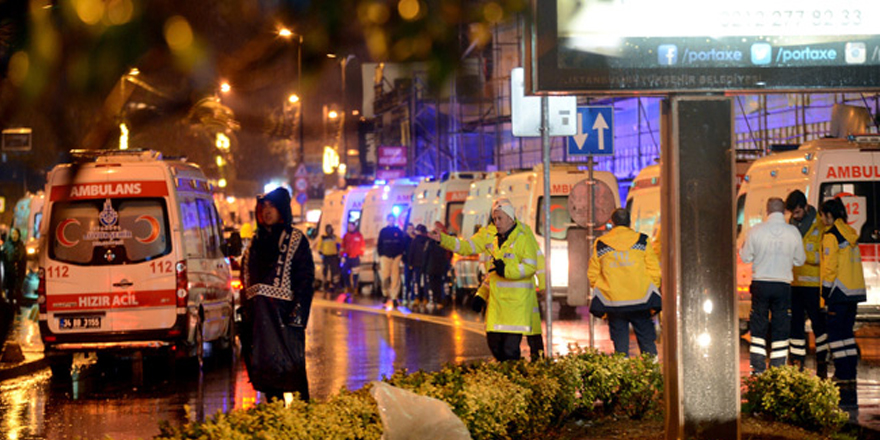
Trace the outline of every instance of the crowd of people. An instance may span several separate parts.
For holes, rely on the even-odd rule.
[[[866,301],[866,288],[858,244],[858,234],[847,222],[847,210],[841,198],[832,198],[823,202],[818,209],[809,205],[803,192],[795,189],[784,201],[780,198],[769,198],[766,206],[767,218],[750,230],[739,253],[743,261],[752,265],[750,328],[750,366],[753,374],[760,374],[770,367],[792,364],[803,370],[807,351],[805,320],[809,318],[815,340],[816,372],[819,377],[827,378],[829,361],[834,365],[834,381],[840,384],[855,384],[859,354],[854,333],[857,304]],[[791,213],[787,223],[783,214],[787,209]]]
[[[803,369],[807,353],[806,322],[809,318],[815,338],[816,371],[821,378],[827,376],[829,364],[834,363],[834,381],[845,384],[855,382],[858,352],[853,333],[857,306],[866,296],[856,230],[847,224],[847,210],[839,198],[828,199],[817,209],[808,205],[804,193],[795,190],[786,197],[767,200],[765,220],[749,230],[739,254],[743,261],[752,265],[750,332],[750,365],[753,374],[760,374],[769,367],[791,364]],[[511,201],[499,197],[492,206],[490,222],[467,239],[446,232],[441,224],[398,227],[396,215],[389,215],[377,241],[380,284],[388,309],[402,305],[412,308],[447,305],[450,299],[445,286],[453,254],[487,256],[487,275],[469,304],[476,313],[485,313],[486,341],[496,361],[521,359],[520,345],[525,335],[533,359],[544,355],[539,302],[546,288],[543,253],[531,228],[517,219]],[[287,191],[280,189],[259,197],[256,211],[257,229],[243,259],[245,296],[241,339],[248,371],[255,388],[270,398],[280,398],[286,392],[296,392],[308,400],[308,383],[305,371],[305,332],[314,289],[314,264],[307,239],[292,225]],[[640,352],[657,356],[655,318],[661,310],[661,276],[656,241],[630,228],[630,213],[621,207],[611,214],[611,229],[594,242],[587,275],[594,292],[589,313],[606,321],[615,351],[628,356],[630,325],[634,331]],[[316,244],[323,263],[324,288],[334,292],[340,287],[353,294],[358,287],[358,267],[366,245],[356,223],[350,223],[340,239],[329,224]],[[13,235],[3,245],[4,271],[17,270],[14,262],[20,248]],[[4,280],[4,291],[15,285]]]

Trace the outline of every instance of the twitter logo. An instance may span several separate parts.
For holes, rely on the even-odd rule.
[[[772,46],[767,43],[756,43],[751,46],[751,60],[752,64],[759,65],[766,65],[771,63],[772,57]]]

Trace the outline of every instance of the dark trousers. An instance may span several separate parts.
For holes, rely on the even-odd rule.
[[[854,334],[854,327],[857,309],[857,302],[828,304],[827,328],[828,334],[828,345],[834,362],[835,370],[834,376],[841,380],[855,380],[857,375],[858,351]]]
[[[527,341],[530,351],[530,360],[534,361],[543,357],[543,353],[545,352],[543,336],[541,333],[536,335],[527,335]]]
[[[806,357],[807,349],[807,342],[805,326],[806,318],[809,318],[816,343],[816,355],[817,363],[826,362],[828,351],[826,328],[826,317],[820,307],[820,287],[791,286],[791,316],[790,349],[789,354],[791,361],[799,363],[802,369]]]
[[[638,311],[618,312],[609,312],[607,315],[610,337],[614,345],[615,352],[624,354],[629,357],[629,326],[631,325],[636,336],[639,347],[642,354],[648,353],[653,355],[657,355],[656,340],[656,330],[649,310],[642,310]]]
[[[415,294],[416,275],[416,268],[410,267],[408,264],[404,263],[404,292],[403,298],[406,300],[414,300],[416,293]]]
[[[521,357],[520,345],[522,338],[522,334],[511,333],[487,332],[487,343],[493,355],[499,362],[507,360],[519,360]]]
[[[445,275],[442,274],[438,275],[427,275],[428,280],[428,284],[430,288],[431,296],[430,298],[431,302],[445,304],[446,299],[444,293],[443,285],[445,280]]]
[[[342,283],[343,287],[353,289],[356,293],[358,285],[358,270],[360,266],[360,257],[350,257],[345,259],[342,268]]]
[[[330,290],[331,286],[335,289],[339,284],[340,262],[339,255],[326,255],[322,257],[322,265],[323,263],[322,274],[325,288]]]
[[[751,335],[750,354],[750,364],[753,374],[759,374],[766,370],[766,360],[769,354],[771,367],[785,365],[789,347],[789,339],[791,327],[791,289],[790,284],[784,282],[752,281],[750,288],[752,299],[750,318],[750,331]]]

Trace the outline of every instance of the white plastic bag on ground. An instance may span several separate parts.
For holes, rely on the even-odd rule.
[[[383,382],[373,381],[371,393],[378,405],[380,415],[384,429],[383,440],[470,440],[471,436],[465,425],[453,412],[451,408],[447,403],[437,399],[416,394],[410,391],[395,387]]]

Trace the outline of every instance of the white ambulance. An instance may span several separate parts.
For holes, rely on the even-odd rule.
[[[492,204],[497,196],[497,190],[501,180],[509,173],[503,172],[488,173],[483,179],[471,182],[466,200],[463,206],[462,226],[457,235],[463,237],[470,237],[489,222]],[[453,285],[456,290],[475,291],[479,288],[482,278],[486,273],[483,263],[489,258],[483,255],[463,256],[454,256],[454,272],[455,276]]]
[[[483,173],[475,172],[458,172],[450,174],[444,173],[440,180],[433,178],[427,178],[421,181],[415,189],[409,223],[415,225],[424,224],[429,230],[433,229],[434,223],[438,221],[444,224],[448,231],[454,231],[457,235],[462,231],[463,209],[472,182],[483,177]]]
[[[198,166],[179,160],[163,160],[161,153],[149,150],[73,150],[75,163],[58,165],[49,173],[46,188],[47,198],[41,236],[39,303],[39,326],[46,351],[50,353],[129,351],[158,351],[164,354],[195,357],[201,363],[205,343],[216,342],[227,348],[234,339],[233,311],[234,307],[229,264],[225,257],[226,246],[222,238],[222,224],[212,197],[212,186]]]
[[[660,175],[661,171],[659,163],[645,167],[641,170],[631,184],[630,190],[627,194],[626,209],[630,212],[632,229],[654,238],[660,226]],[[741,186],[751,162],[737,161],[735,165],[735,173],[737,189]]]
[[[384,184],[377,184],[367,192],[363,205],[360,228],[365,244],[365,252],[361,260],[361,267],[359,273],[359,282],[360,286],[371,285],[374,293],[378,290],[378,277],[376,273],[378,269],[378,257],[376,253],[379,233],[386,225],[386,219],[389,214],[393,214],[397,219],[397,226],[403,230],[412,205],[412,201],[417,182],[404,178],[390,181]]]
[[[849,224],[860,234],[859,241],[867,290],[867,302],[859,304],[857,319],[861,321],[880,319],[880,239],[880,135],[851,136],[847,139],[827,138],[810,141],[802,145],[796,150],[772,154],[755,161],[750,168],[736,199],[737,248],[742,247],[747,231],[764,219],[767,199],[774,196],[785,199],[792,190],[798,189],[804,192],[810,205],[817,208],[823,201],[840,196],[847,207]],[[740,299],[739,314],[741,320],[747,320],[752,301],[748,290],[751,280],[751,267],[738,260],[737,271],[737,292]]]
[[[335,235],[341,238],[348,232],[348,224],[352,222],[360,225],[361,216],[364,200],[369,191],[374,186],[357,186],[328,191],[325,195],[321,209],[321,215],[311,244],[316,270],[316,282],[323,281],[322,261],[320,257],[318,244],[321,236],[325,234],[326,225],[332,225]]]
[[[551,269],[553,296],[563,304],[567,305],[569,271],[567,238],[569,229],[577,226],[569,209],[569,196],[576,184],[587,179],[589,173],[576,164],[551,165],[550,175],[551,197],[551,222],[550,226],[551,244],[551,260],[548,264]],[[533,170],[508,175],[501,180],[498,189],[498,194],[510,199],[516,211],[517,220],[525,222],[534,232],[543,252],[544,248],[544,190],[543,165],[538,165]],[[598,206],[620,207],[619,189],[617,180],[612,173],[604,171],[594,171],[594,179],[602,183],[608,191],[597,191],[596,202]],[[603,222],[608,219],[596,219]]]

